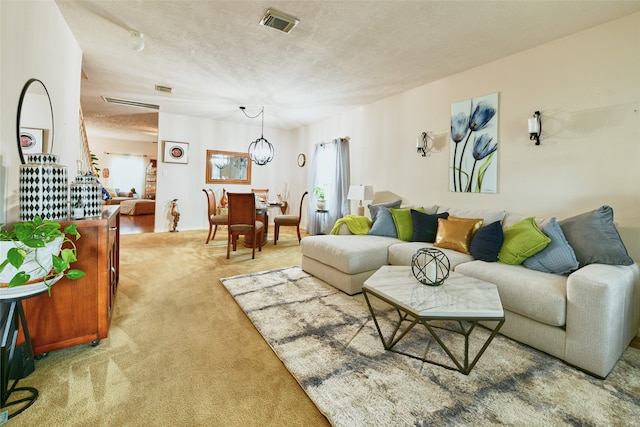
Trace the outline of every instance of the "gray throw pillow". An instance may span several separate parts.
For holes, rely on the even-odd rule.
[[[378,211],[380,207],[395,208],[400,208],[402,202],[401,198],[397,200],[392,202],[383,203],[379,204],[368,204],[368,208],[370,213],[372,223],[375,223]]]
[[[608,206],[603,206],[593,211],[584,213],[558,222],[568,242],[575,252],[580,267],[594,263],[618,265],[630,265],[634,263],[628,254],[627,250],[613,222],[613,209]]]

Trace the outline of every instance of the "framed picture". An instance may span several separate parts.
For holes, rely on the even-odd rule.
[[[166,163],[177,163],[188,164],[188,151],[189,145],[188,143],[171,141],[163,141],[164,145],[164,154],[163,161]]]
[[[20,128],[20,143],[23,153],[33,154],[34,153],[43,153],[43,129],[31,128]]]

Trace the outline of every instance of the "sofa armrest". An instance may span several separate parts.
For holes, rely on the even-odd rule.
[[[636,334],[640,325],[640,268],[637,263],[630,266],[620,266],[596,264],[586,266],[571,274],[567,281],[567,311],[565,360],[598,376],[605,377]]]
[[[342,225],[341,223],[338,233],[340,235],[353,235],[353,234],[349,229],[347,225],[343,223]]]

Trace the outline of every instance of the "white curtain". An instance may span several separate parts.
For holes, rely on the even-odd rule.
[[[315,144],[312,162],[312,171],[309,192],[311,196],[308,200],[308,208],[307,231],[311,234],[328,234],[333,226],[337,219],[349,214],[349,203],[347,199],[347,195],[350,183],[349,138],[340,138],[328,143]],[[325,209],[329,212],[323,213],[317,212],[317,201],[312,190],[317,187],[323,187],[325,194]]]
[[[145,176],[146,160],[144,156],[139,155],[109,154],[109,163],[110,167],[109,186],[113,188],[117,188],[119,192],[129,192],[132,188],[136,188],[136,193],[143,197],[145,189],[144,185],[145,181]]]

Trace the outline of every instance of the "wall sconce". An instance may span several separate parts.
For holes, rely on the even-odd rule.
[[[432,132],[422,132],[416,139],[416,145],[417,153],[421,154],[422,157],[427,157],[427,155],[433,148],[433,143]]]
[[[534,116],[528,119],[528,128],[530,139],[535,141],[535,145],[540,145],[540,138],[542,126],[541,124],[540,111],[535,111]]]
[[[364,185],[351,185],[348,192],[347,199],[350,200],[359,200],[358,211],[358,216],[364,216],[364,208],[362,204],[362,200],[373,200],[374,196],[374,191],[372,186]]]
[[[137,51],[141,51],[145,48],[144,36],[142,33],[136,30],[131,30],[130,35],[128,39],[128,45],[132,50]]]

